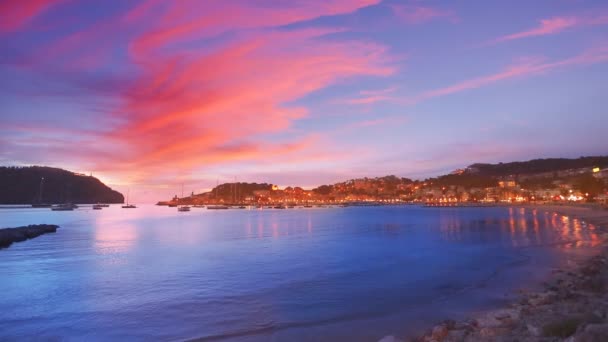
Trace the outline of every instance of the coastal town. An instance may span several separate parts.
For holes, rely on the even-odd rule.
[[[474,165],[463,169],[458,169],[447,175],[423,180],[415,180],[393,176],[354,179],[330,185],[322,185],[312,189],[306,189],[296,186],[281,187],[266,183],[227,183],[219,185],[210,191],[185,197],[175,196],[172,200],[157,203],[161,205],[203,205],[216,204],[239,205],[286,205],[377,204],[422,204],[434,206],[445,206],[473,204],[490,205],[503,203],[586,202],[608,203],[608,167],[592,166],[492,176],[481,166]]]

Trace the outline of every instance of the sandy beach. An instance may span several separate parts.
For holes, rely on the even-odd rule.
[[[608,229],[608,209],[598,206],[552,205],[531,205],[525,207],[559,214],[569,219],[578,219],[590,229],[596,230],[600,246],[597,253],[569,267],[554,270],[551,277],[543,284],[544,290],[537,292],[520,291],[519,299],[505,308],[488,312],[469,320],[457,322],[448,320],[434,327],[422,336],[411,339],[409,341],[451,341],[554,341],[595,342],[608,341]],[[386,336],[381,342],[401,341],[398,337]]]

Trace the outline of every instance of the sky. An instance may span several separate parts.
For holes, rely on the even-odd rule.
[[[200,192],[222,182],[233,180],[310,187],[366,176],[395,175],[417,179],[433,176],[475,163],[608,154],[608,2],[601,0],[470,1],[396,0],[141,0],[22,0],[0,2],[0,165],[45,165],[91,174],[137,201],[157,201],[181,193],[182,183],[186,192]]]

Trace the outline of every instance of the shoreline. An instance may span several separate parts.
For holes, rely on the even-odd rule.
[[[554,270],[547,280],[540,284],[544,289],[540,291],[519,293],[516,301],[512,302],[506,307],[485,312],[476,317],[463,321],[446,320],[426,331],[424,335],[403,340],[393,336],[383,337],[380,342],[410,341],[415,342],[532,341],[579,341],[583,342],[608,341],[608,210],[602,207],[565,205],[515,205],[514,208],[536,209],[580,220],[585,224],[593,226],[586,229],[595,229],[600,238],[597,252],[572,266]]]

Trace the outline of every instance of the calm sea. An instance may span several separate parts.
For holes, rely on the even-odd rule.
[[[37,223],[53,223],[62,226],[56,234],[49,234],[0,250],[0,340],[181,340],[190,339],[240,341],[376,341],[386,335],[407,336],[446,318],[463,318],[476,312],[504,305],[515,290],[533,288],[556,268],[589,253],[598,242],[594,227],[573,219],[538,210],[515,208],[472,208],[450,209],[410,207],[361,207],[272,210],[211,210],[194,208],[188,213],[178,213],[176,208],[146,206],[127,210],[116,206],[97,211],[86,208],[70,212],[52,212],[48,209],[0,209],[0,228]]]

